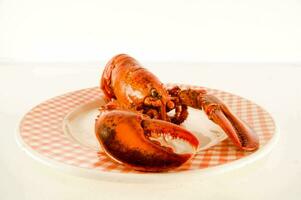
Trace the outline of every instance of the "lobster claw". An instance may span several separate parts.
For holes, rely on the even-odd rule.
[[[201,106],[209,118],[211,120],[220,126],[226,133],[235,145],[239,148],[243,150],[249,151],[256,150],[259,146],[259,139],[256,133],[245,123],[236,116],[230,110],[222,101],[215,97],[211,95],[204,94],[199,96],[201,104]]]
[[[114,110],[109,112],[105,111],[101,113],[96,122],[95,129],[96,135],[103,149],[109,157],[116,161],[125,165],[141,171],[166,171],[178,167],[190,159],[194,155],[199,144],[198,139],[193,134],[177,125],[171,124],[171,123],[159,120],[150,119],[136,113],[120,110]],[[166,146],[157,141],[152,140],[151,138],[157,138],[162,135],[174,139],[178,138],[186,142],[192,147],[193,151],[184,153],[178,153],[171,147]]]

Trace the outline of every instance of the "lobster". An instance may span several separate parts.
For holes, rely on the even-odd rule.
[[[179,125],[188,117],[188,107],[199,109],[204,111],[210,120],[222,128],[231,140],[233,144],[241,150],[248,151],[253,151],[259,148],[259,139],[255,132],[232,112],[229,107],[216,97],[209,94],[203,89],[182,89],[178,86],[168,89],[159,80],[156,76],[142,66],[133,58],[125,54],[120,54],[113,57],[105,66],[100,83],[100,87],[104,94],[107,104],[100,108],[100,113],[97,117],[95,125],[95,134],[102,148],[108,157],[119,163],[123,164],[137,170],[154,172],[167,171],[178,167],[184,164],[194,156],[196,152],[200,142],[193,133],[192,133]],[[190,146],[191,151],[187,152],[178,152],[175,148],[168,144],[167,140],[179,140],[183,141]],[[163,142],[156,139],[163,136]],[[174,115],[170,114],[173,109]]]

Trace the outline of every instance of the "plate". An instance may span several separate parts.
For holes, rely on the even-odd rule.
[[[102,93],[98,87],[93,87],[72,92],[53,98],[38,105],[31,110],[25,115],[20,124],[20,130],[17,134],[17,140],[21,147],[32,157],[48,165],[72,174],[91,178],[124,181],[141,181],[166,180],[166,177],[173,177],[171,180],[192,174],[198,174],[197,177],[240,167],[252,162],[267,154],[272,148],[276,141],[277,136],[275,130],[275,124],[271,116],[264,109],[252,102],[236,95],[219,90],[204,88],[210,93],[222,99],[238,116],[252,127],[259,134],[260,146],[259,150],[252,152],[240,151],[234,147],[227,137],[223,130],[207,119],[202,111],[189,108],[189,117],[182,126],[194,133],[200,140],[201,144],[197,154],[191,161],[173,171],[162,173],[148,173],[138,172],[129,168],[111,161],[103,152],[99,146],[94,133],[94,127],[95,119],[99,112],[97,108],[105,103]],[[205,89],[187,85],[181,85],[182,88],[186,88]],[[174,84],[168,84],[167,87],[172,87]]]

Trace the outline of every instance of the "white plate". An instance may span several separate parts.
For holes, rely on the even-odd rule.
[[[201,142],[200,150],[191,162],[173,171],[166,173],[141,173],[112,162],[99,148],[94,132],[94,124],[96,116],[98,113],[97,108],[104,103],[102,94],[98,88],[88,88],[59,96],[42,103],[38,105],[25,115],[20,125],[20,130],[17,135],[17,140],[21,147],[32,157],[48,165],[72,174],[91,178],[102,179],[113,181],[136,181],[151,182],[156,181],[163,182],[175,180],[175,178],[198,178],[230,169],[238,168],[254,161],[266,155],[272,148],[276,141],[277,136],[275,130],[275,125],[271,116],[263,109],[250,101],[238,96],[218,90],[210,89],[206,89],[211,93],[222,99],[226,103],[230,106],[233,111],[245,121],[258,133],[260,141],[260,148],[255,152],[243,152],[236,149],[228,139],[224,140],[226,136],[221,129],[211,122],[207,118],[202,112],[193,109],[189,109],[190,116],[183,126],[195,133]],[[181,87],[195,87],[186,85]]]

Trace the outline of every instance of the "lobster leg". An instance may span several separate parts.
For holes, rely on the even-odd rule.
[[[244,122],[240,119],[220,100],[216,97],[208,94],[203,90],[197,91],[199,90],[186,89],[188,90],[183,90],[179,93],[179,97],[182,103],[183,104],[199,109],[203,109],[206,114],[207,114],[208,118],[221,127],[229,137],[236,146],[242,150],[250,151],[255,150],[259,147],[259,140],[257,134]]]
[[[198,139],[193,134],[177,125],[164,121],[151,119],[132,112],[120,110],[111,110],[113,111],[102,112],[96,122],[95,131],[98,139],[103,149],[109,157],[116,161],[141,171],[166,171],[178,167],[190,159],[195,153],[199,143]],[[193,152],[179,154],[171,147],[161,145],[160,142],[151,140],[151,138],[155,138],[164,135],[174,139],[178,138],[187,142],[194,150]]]

